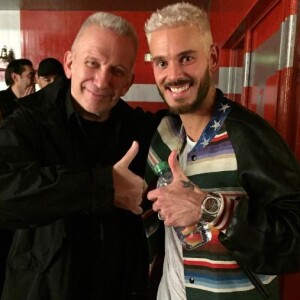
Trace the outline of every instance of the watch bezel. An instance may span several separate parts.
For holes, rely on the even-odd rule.
[[[202,211],[202,213],[201,220],[206,221],[204,222],[210,223],[215,220],[222,206],[222,200],[220,196],[218,194],[208,193],[204,199],[203,199],[201,207]],[[206,206],[208,201],[213,199],[217,205],[217,207],[214,211],[210,211]]]

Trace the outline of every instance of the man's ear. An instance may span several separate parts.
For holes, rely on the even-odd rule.
[[[20,75],[14,72],[11,73],[11,77],[13,81],[14,82],[19,82]]]
[[[72,74],[72,69],[73,53],[71,51],[67,51],[64,56],[64,70],[67,78],[70,79]]]
[[[219,46],[215,43],[213,43],[210,48],[210,71],[211,73],[215,73],[218,68],[219,62]]]
[[[135,74],[131,74],[131,78],[129,79],[127,84],[123,89],[121,96],[124,96],[132,85],[134,81],[135,77]]]

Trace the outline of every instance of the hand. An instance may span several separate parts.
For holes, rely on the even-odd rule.
[[[33,84],[32,86],[28,86],[22,94],[21,97],[24,97],[35,92],[35,87]]]
[[[142,200],[143,186],[143,179],[132,172],[128,168],[130,164],[135,157],[138,152],[139,147],[138,142],[134,141],[131,147],[120,161],[116,163],[113,167],[114,194],[114,203],[116,207],[124,209],[131,211],[136,214],[141,214],[143,211],[140,205]]]
[[[177,154],[175,150],[171,152],[171,153],[168,159],[169,166],[173,174],[173,181],[167,186],[161,187],[153,190],[148,193],[147,196],[149,200],[154,201],[153,206],[153,210],[159,212],[164,219],[164,224],[168,226],[189,226],[197,223],[200,219],[202,213],[201,210],[201,203],[207,193],[202,191],[187,178],[181,169],[177,160]]]

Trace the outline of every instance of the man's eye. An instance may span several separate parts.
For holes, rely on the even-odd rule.
[[[184,56],[184,58],[183,56],[181,60],[182,62],[183,63],[189,63],[193,61],[195,59],[191,56]]]
[[[92,68],[94,68],[98,66],[98,63],[94,61],[90,60],[88,60],[87,62],[86,60],[86,65]]]
[[[124,77],[125,73],[124,70],[123,70],[119,68],[112,68],[112,72],[115,76],[120,77]]]
[[[154,66],[158,67],[159,68],[163,68],[167,66],[167,62],[162,60],[157,60],[159,61],[153,61]]]

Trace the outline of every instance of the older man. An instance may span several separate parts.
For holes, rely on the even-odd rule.
[[[140,206],[142,196],[144,167],[150,140],[160,118],[131,107],[121,99],[131,86],[134,77],[133,71],[137,50],[137,37],[134,28],[124,19],[109,13],[100,13],[92,15],[84,22],[70,50],[65,54],[64,67],[67,78],[62,77],[22,101],[22,106],[0,129],[0,227],[15,230],[13,243],[9,254],[2,300],[40,300],[145,299],[147,286],[148,262],[145,237],[140,214],[142,210]]]

